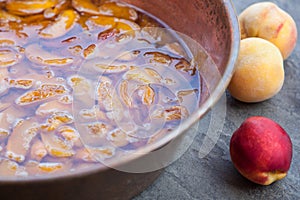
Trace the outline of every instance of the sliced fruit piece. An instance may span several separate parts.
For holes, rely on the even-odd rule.
[[[79,16],[76,11],[72,10],[64,10],[56,19],[56,21],[48,26],[39,33],[40,37],[47,39],[51,39],[60,37],[64,35],[72,29],[75,25],[77,20],[78,20]]]
[[[68,65],[73,63],[73,58],[69,57],[66,57],[49,52],[42,48],[40,45],[36,44],[31,44],[25,48],[25,54],[28,59],[32,62],[40,65],[41,66],[47,65],[52,66],[63,66]]]
[[[30,154],[30,158],[33,159],[37,161],[41,161],[48,153],[46,148],[44,144],[41,140],[38,139],[34,141],[31,148]]]
[[[57,0],[28,0],[24,1],[18,0],[7,0],[6,5],[6,9],[10,12],[17,15],[24,16],[28,15],[37,14],[43,12],[45,9],[53,7],[57,2]]]
[[[40,87],[34,90],[27,92],[16,99],[16,104],[21,105],[26,105],[30,104],[44,100],[49,99],[49,98],[64,94],[68,91],[67,90],[64,85],[56,84],[42,84]]]
[[[19,122],[17,126],[15,126],[8,140],[6,148],[6,157],[17,162],[21,163],[25,160],[27,153],[30,149],[31,141],[35,138],[38,133],[39,129],[39,125],[32,119],[28,119],[30,120],[23,120]]]
[[[42,132],[41,134],[43,143],[44,143],[45,147],[50,155],[57,158],[62,158],[71,157],[75,155],[75,151],[72,148],[72,144],[66,141],[54,134],[50,133],[46,133]]]
[[[125,6],[119,4],[114,2],[111,2],[103,4],[99,7],[100,14],[110,16],[114,16],[120,18],[126,19],[134,21],[138,18],[138,15],[136,11],[132,8]]]
[[[72,5],[78,12],[82,12],[93,15],[98,15],[99,13],[99,8],[94,4],[93,3],[91,0],[72,0]]]

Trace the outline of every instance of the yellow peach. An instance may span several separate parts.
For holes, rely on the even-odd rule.
[[[286,12],[279,8],[276,4],[269,2],[260,2],[252,5],[245,9],[239,16],[239,20],[241,31],[241,37],[242,39],[250,37],[257,37],[268,40],[278,47],[284,59],[288,58],[294,49],[296,45],[297,41],[297,29],[296,24],[292,17]]]
[[[281,89],[283,85],[284,81],[284,74],[283,59],[281,54],[278,48],[270,42],[266,40],[259,38],[252,37],[254,38],[248,38],[241,40],[240,52],[236,64],[236,68],[233,76],[228,88],[229,91],[232,96],[240,101],[252,103],[266,100],[272,97],[278,93]]]

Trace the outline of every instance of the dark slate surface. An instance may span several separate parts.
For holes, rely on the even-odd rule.
[[[233,99],[227,93],[226,102],[227,114],[225,124],[221,136],[212,151],[205,158],[200,159],[198,155],[203,138],[201,132],[206,130],[199,130],[199,136],[197,136],[188,151],[178,160],[166,169],[157,181],[141,194],[135,198],[135,200],[172,199],[172,200],[197,199],[262,199],[266,200],[271,199],[300,199],[300,77],[300,40],[298,40],[298,44],[293,54],[285,62],[285,69],[286,77],[284,86],[280,93],[270,100],[257,104],[246,104],[238,102]],[[260,115],[272,118],[283,126],[285,130],[289,133],[293,142],[293,161],[288,176],[284,179],[269,186],[261,186],[253,184],[241,176],[234,168],[230,160],[229,151],[229,143],[231,135],[239,126],[244,119],[254,115]],[[274,0],[272,1],[291,14],[297,23],[300,28],[300,0]],[[238,13],[251,4],[260,1],[256,0],[232,0]],[[203,122],[210,122],[210,113],[203,120]]]

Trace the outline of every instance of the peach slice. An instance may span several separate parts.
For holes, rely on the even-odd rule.
[[[50,39],[57,38],[64,35],[68,32],[74,27],[76,23],[74,23],[78,20],[79,16],[76,11],[72,10],[65,10],[57,17],[56,21],[48,26],[39,33],[40,37],[47,39],[47,38]]]
[[[19,122],[17,126],[15,126],[13,131],[10,136],[8,140],[6,148],[7,148],[6,157],[10,159],[20,163],[24,161],[28,151],[30,150],[31,142],[36,136],[38,133],[39,129],[38,125],[35,121],[31,119],[32,120],[23,120]]]
[[[37,14],[43,12],[45,9],[53,7],[59,1],[55,0],[28,0],[24,1],[18,0],[8,0],[6,3],[6,9],[10,12],[17,15],[23,16],[31,14]]]
[[[114,16],[120,18],[126,19],[134,21],[138,18],[138,15],[136,11],[132,8],[124,6],[122,6],[114,2],[110,2],[112,3],[108,3],[102,4],[99,8],[100,14],[110,16]]]
[[[72,0],[72,5],[78,12],[82,12],[87,13],[93,15],[98,15],[99,13],[99,8],[94,4],[93,3],[91,0]]]

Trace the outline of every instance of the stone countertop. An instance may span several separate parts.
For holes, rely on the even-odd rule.
[[[285,72],[286,78],[283,88],[280,93],[270,100],[256,104],[247,104],[239,102],[231,98],[229,94],[223,95],[226,102],[226,116],[223,129],[217,143],[209,154],[203,158],[199,158],[199,149],[203,140],[204,128],[200,128],[198,134],[189,149],[181,158],[165,169],[162,175],[146,190],[133,200],[173,199],[171,200],[198,199],[262,199],[266,200],[271,199],[300,199],[300,94],[300,37],[297,46],[294,52],[285,62]],[[289,134],[293,142],[293,161],[289,172],[286,178],[269,186],[260,186],[252,183],[241,176],[235,169],[230,159],[229,150],[229,143],[232,133],[239,127],[243,120],[250,116],[255,115],[266,116],[279,123]],[[296,22],[298,27],[300,27],[300,7],[299,0],[270,0],[289,13],[290,13]],[[256,2],[261,2],[258,0],[250,0],[246,1],[232,0],[238,13],[239,13],[248,6]],[[199,123],[211,123],[211,112]]]

